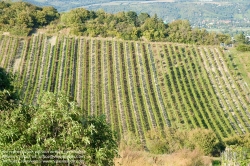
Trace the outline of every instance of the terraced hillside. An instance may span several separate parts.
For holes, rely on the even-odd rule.
[[[208,128],[214,130],[219,137],[223,138],[233,134],[246,133],[250,131],[250,100],[249,96],[250,90],[243,80],[235,79],[230,72],[224,59],[225,54],[220,47],[187,45],[168,43],[154,43],[88,38],[59,36],[51,37],[39,35],[24,39],[3,35],[0,38],[0,66],[11,72],[15,72],[18,76],[16,81],[20,83],[20,91],[26,103],[35,103],[39,94],[43,91],[64,91],[78,102],[79,106],[85,111],[86,115],[94,115],[105,114],[113,129],[117,129],[119,135],[126,131],[133,131],[141,140],[145,141],[145,132],[153,127],[165,128],[170,126],[184,128]]]

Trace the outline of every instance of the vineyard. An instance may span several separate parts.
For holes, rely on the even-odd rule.
[[[141,141],[146,143],[145,132],[155,127],[163,129],[169,127],[175,127],[188,129],[195,128],[206,128],[214,130],[219,138],[224,138],[234,134],[250,133],[250,100],[249,96],[250,90],[244,81],[235,77],[228,68],[225,59],[226,54],[220,47],[187,45],[170,43],[153,43],[90,38],[59,36],[50,37],[43,35],[35,35],[29,38],[25,39],[4,35],[0,35],[0,66],[9,71],[17,74],[16,82],[20,84],[19,92],[26,103],[36,104],[37,98],[43,91],[49,91],[56,92],[63,91],[78,103],[86,115],[98,115],[105,114],[108,121],[120,136],[125,131],[132,131]]]

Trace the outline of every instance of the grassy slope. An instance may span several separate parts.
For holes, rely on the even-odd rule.
[[[231,70],[235,72],[239,72],[242,76],[244,80],[248,85],[249,87],[250,83],[250,53],[248,52],[240,52],[238,51],[234,48],[233,48],[228,51],[228,55],[230,55],[231,54],[233,58],[231,61],[229,57],[228,59],[229,65]],[[235,65],[232,64],[236,63],[235,64]]]

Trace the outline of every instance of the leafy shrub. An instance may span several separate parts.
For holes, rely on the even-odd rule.
[[[246,51],[250,51],[250,45],[244,44],[239,44],[236,48],[237,51],[245,52]]]
[[[146,134],[147,142],[147,146],[150,152],[157,154],[170,153],[171,153],[184,149],[189,149],[191,150],[198,149],[203,153],[207,155],[211,155],[219,146],[218,145],[219,141],[214,132],[210,130],[204,129],[194,129],[190,131],[186,130],[181,130],[173,128],[169,128],[164,131],[164,133],[160,133],[157,129],[151,130]]]
[[[237,135],[224,139],[225,144],[228,146],[234,145],[235,147],[235,145],[245,147],[249,149],[250,149],[250,135],[248,132],[247,134],[241,135]]]
[[[126,150],[130,149],[138,151],[140,150],[144,150],[144,146],[142,144],[140,139],[138,139],[134,133],[130,132],[125,132],[127,133],[124,133],[120,141],[119,148],[119,150]]]
[[[14,83],[13,81],[15,76],[12,74],[5,71],[6,70],[0,67],[0,111],[6,110],[5,111],[15,108],[18,104],[18,99],[19,99],[16,91],[15,90]]]
[[[117,146],[116,139],[110,127],[106,122],[105,117],[89,117],[83,118],[83,112],[77,107],[76,103],[72,102],[63,93],[55,94],[48,92],[40,97],[37,107],[20,107],[10,112],[2,112],[0,120],[2,125],[0,127],[0,149],[2,150],[0,153],[0,159],[4,159],[4,155],[3,151],[13,151],[15,150],[25,152],[30,151],[32,152],[43,151],[37,154],[38,163],[42,163],[47,160],[54,165],[53,161],[61,158],[49,159],[43,157],[50,154],[50,152],[56,152],[52,154],[63,157],[64,159],[76,159],[84,161],[84,164],[91,165],[113,165],[113,159],[117,153]],[[24,157],[32,160],[35,154],[29,155],[25,153],[24,154],[20,154],[17,160],[22,161]],[[0,160],[0,165],[8,164],[15,165],[11,161],[6,163]]]
[[[189,137],[190,141],[192,141],[195,146],[196,147],[203,151],[205,155],[208,155],[212,153],[217,143],[219,142],[214,132],[210,130],[202,129],[196,129],[190,132],[190,134],[192,136]]]

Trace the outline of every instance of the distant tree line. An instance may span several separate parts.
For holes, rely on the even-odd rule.
[[[77,8],[70,11],[66,13],[61,14],[60,22],[58,25],[59,29],[66,27],[71,28],[71,33],[75,35],[80,35],[96,37],[96,36],[107,37],[116,37],[127,40],[135,40],[146,39],[149,41],[164,41],[184,43],[197,44],[202,44],[209,45],[218,44],[222,42],[230,41],[230,36],[220,33],[210,33],[204,29],[192,28],[189,21],[185,20],[177,20],[172,22],[168,24],[164,24],[163,20],[159,19],[157,15],[151,16],[146,13],[142,13],[138,14],[132,11],[126,12],[120,12],[115,14],[111,14],[107,13],[102,10],[95,11],[89,11],[85,9],[81,8]]]
[[[220,33],[209,32],[203,29],[192,28],[189,21],[185,20],[176,20],[166,25],[161,18],[160,20],[156,14],[152,16],[146,13],[142,13],[138,14],[133,11],[125,12],[121,12],[114,14],[107,13],[102,10],[94,11],[89,11],[83,8],[72,9],[71,11],[59,14],[53,7],[45,7],[41,8],[24,2],[12,2],[10,3],[1,1],[0,4],[0,31],[7,31],[17,35],[28,35],[33,28],[37,28],[45,26],[49,24],[54,25],[52,26],[57,32],[64,28],[70,28],[70,33],[73,35],[77,35],[95,37],[99,36],[102,37],[114,37],[126,40],[137,40],[160,41],[164,41],[184,43],[209,45],[220,44],[218,43],[230,41],[230,36]]]

